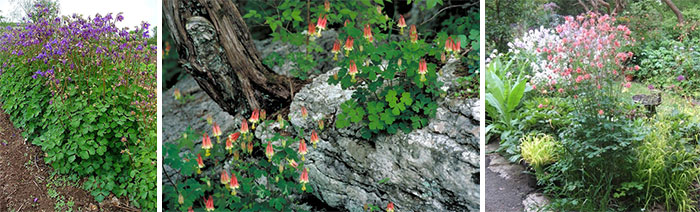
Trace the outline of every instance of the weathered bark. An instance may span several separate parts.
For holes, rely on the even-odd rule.
[[[683,15],[676,5],[670,0],[663,0],[663,1],[674,13],[677,16],[678,22],[681,26],[684,22],[684,18]]]
[[[274,110],[291,102],[293,93],[302,86],[293,86],[302,82],[274,73],[262,64],[260,56],[253,43],[249,31],[236,6],[229,0],[163,0],[163,13],[166,23],[171,30],[171,35],[180,57],[179,61],[182,66],[197,82],[202,89],[224,110],[233,115],[237,113],[246,113],[251,109],[262,108]]]

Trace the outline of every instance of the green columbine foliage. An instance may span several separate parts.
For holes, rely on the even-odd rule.
[[[286,120],[279,119],[277,123],[271,120],[263,120],[256,129],[258,134],[271,134],[262,141],[254,138],[253,131],[246,132],[240,131],[219,137],[212,136],[210,139],[213,146],[209,151],[211,155],[207,156],[205,149],[200,145],[195,145],[195,141],[202,141],[205,133],[201,133],[190,130],[185,131],[181,138],[173,142],[164,143],[164,165],[174,169],[176,173],[165,172],[163,177],[165,184],[163,191],[165,209],[173,210],[186,211],[190,208],[206,208],[205,199],[211,197],[213,201],[213,207],[218,211],[290,211],[299,209],[292,208],[294,197],[305,192],[313,192],[313,188],[300,182],[302,170],[307,169],[305,165],[307,160],[301,160],[302,156],[298,150],[299,142],[305,135],[301,129],[293,129]],[[230,183],[222,184],[221,179],[222,172],[226,172],[232,179],[234,174],[239,186],[234,192],[230,187]],[[266,149],[269,141],[274,154],[270,158],[266,157]],[[199,168],[197,159],[201,157],[204,167]],[[295,137],[287,136],[290,132],[298,130]],[[312,144],[307,144],[308,152],[312,151]],[[227,151],[226,144],[231,142],[231,148]],[[275,123],[274,131],[267,131]]]
[[[287,0],[277,6],[282,14],[276,14],[265,11],[250,10],[244,17],[269,25],[274,39],[286,42],[298,46],[304,46],[306,52],[292,52],[285,55],[273,53],[264,60],[266,64],[272,66],[285,64],[294,60],[292,74],[303,79],[319,72],[309,72],[320,63],[333,60],[341,69],[327,80],[332,84],[339,84],[342,88],[355,90],[351,99],[341,105],[342,111],[336,119],[335,127],[344,128],[358,122],[362,127],[361,134],[366,139],[382,133],[394,134],[400,130],[406,132],[425,126],[430,118],[434,116],[438,108],[437,99],[445,92],[439,89],[443,83],[438,81],[439,65],[432,61],[441,61],[443,53],[446,61],[452,57],[463,58],[461,54],[444,51],[445,42],[459,42],[459,49],[470,49],[466,60],[468,68],[473,69],[472,75],[477,74],[479,45],[478,20],[476,13],[462,18],[448,19],[443,23],[457,23],[447,30],[436,33],[423,33],[418,30],[416,39],[412,41],[408,25],[402,29],[398,28],[399,14],[391,18],[383,12],[385,0],[375,0],[328,2],[328,10],[322,2],[312,3],[309,7],[309,23],[306,23],[307,1]],[[337,44],[341,46],[336,58],[314,58],[310,53],[332,51],[314,42],[317,36],[308,36],[309,32],[322,31],[316,24],[319,18],[326,18],[328,27],[335,27],[338,34]],[[419,73],[419,61],[427,60],[427,71],[424,75]],[[357,66],[357,74],[353,77],[349,72],[351,61]],[[438,0],[427,1],[427,9],[443,2]],[[349,42],[353,50],[345,50]],[[427,41],[426,34],[431,34],[431,40]],[[371,38],[366,36],[366,31],[371,32]]]
[[[84,185],[99,202],[112,193],[119,197],[127,197],[133,205],[144,210],[155,210],[156,206],[156,73],[156,46],[147,44],[149,26],[146,22],[135,30],[119,29],[113,25],[123,19],[122,15],[108,15],[85,19],[77,15],[70,17],[57,17],[53,15],[37,15],[35,20],[7,27],[0,38],[0,99],[3,108],[10,116],[16,127],[23,129],[22,136],[35,145],[40,146],[45,153],[44,160],[60,174],[70,174],[73,180],[86,179]],[[36,5],[38,13],[50,11],[41,9],[44,5]]]

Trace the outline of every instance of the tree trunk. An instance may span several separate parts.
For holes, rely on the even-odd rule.
[[[684,22],[683,14],[681,12],[675,5],[671,0],[663,0],[666,5],[674,12],[677,17],[678,21],[678,22],[681,26]]]
[[[293,93],[297,91],[302,86],[293,86],[302,82],[273,72],[261,63],[261,59],[252,41],[251,35],[236,6],[229,0],[163,0],[163,10],[164,20],[169,28],[180,58],[179,63],[197,82],[202,89],[225,111],[233,115],[237,113],[247,113],[252,109],[262,108],[275,111],[291,102]]]

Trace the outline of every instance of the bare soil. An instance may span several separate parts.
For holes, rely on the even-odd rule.
[[[44,162],[44,154],[40,147],[34,145],[22,138],[20,130],[14,127],[7,114],[0,108],[0,211],[65,211],[69,210],[68,206],[56,208],[57,199],[64,203],[74,202],[72,209],[78,211],[96,211],[100,210],[98,204],[90,194],[90,193],[76,185],[83,183],[55,183],[56,176],[50,177],[53,169]],[[48,192],[50,187],[54,195],[56,199],[52,199]],[[57,195],[53,191],[58,191]]]

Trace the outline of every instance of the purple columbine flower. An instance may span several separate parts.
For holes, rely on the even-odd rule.
[[[686,79],[685,78],[683,75],[679,75],[677,78],[678,81],[682,81]]]

